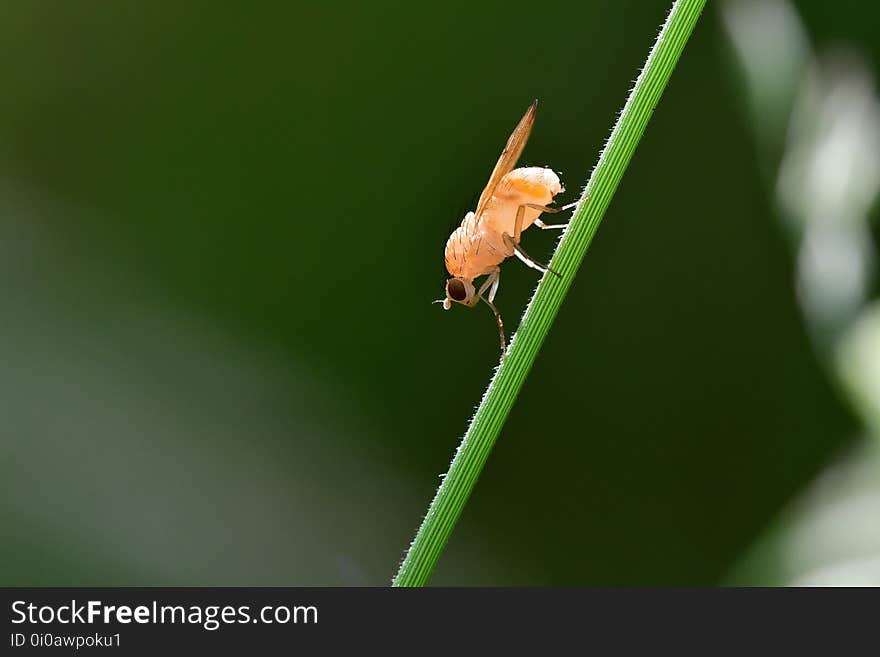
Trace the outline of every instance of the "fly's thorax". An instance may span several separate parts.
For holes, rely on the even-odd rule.
[[[508,250],[501,235],[478,224],[470,226],[461,226],[453,232],[447,243],[445,256],[446,266],[451,276],[470,280],[490,272],[509,255]]]
[[[448,239],[445,250],[445,261],[447,270],[451,276],[471,280],[490,271],[508,256],[503,240],[500,235],[493,232],[470,211],[459,227],[455,229]]]

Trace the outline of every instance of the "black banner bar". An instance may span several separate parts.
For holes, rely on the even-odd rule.
[[[539,654],[601,651],[607,653],[654,651],[659,648],[689,649],[702,654],[722,648],[791,650],[798,646],[834,650],[876,645],[875,632],[880,596],[877,589],[471,589],[191,588],[2,588],[5,625],[2,655],[52,649],[56,653],[100,650],[116,654],[225,650],[285,649],[320,654],[375,648],[386,654],[435,652],[438,648],[469,655],[478,650],[533,650]]]

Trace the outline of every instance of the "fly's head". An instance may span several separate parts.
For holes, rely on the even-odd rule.
[[[454,277],[447,280],[446,287],[446,298],[439,302],[442,303],[444,310],[450,310],[452,302],[470,306],[474,306],[477,300],[475,288],[471,282],[458,277]]]

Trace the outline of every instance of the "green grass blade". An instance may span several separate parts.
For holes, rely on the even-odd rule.
[[[591,176],[585,191],[590,200],[579,204],[551,262],[551,267],[564,275],[561,279],[551,275],[544,275],[529,303],[503,362],[490,383],[464,437],[393,582],[393,586],[422,586],[428,580],[463,509],[491,450],[564,298],[663,91],[705,4],[705,0],[678,0],[674,4]]]

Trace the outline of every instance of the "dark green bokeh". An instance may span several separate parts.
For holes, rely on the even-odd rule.
[[[132,3],[6,3],[0,13],[6,36],[0,44],[0,228],[5,249],[4,409],[1,580],[4,584],[386,584],[421,518],[498,358],[495,327],[486,309],[443,311],[429,302],[443,295],[442,249],[449,231],[472,206],[510,129],[533,97],[541,99],[538,122],[523,161],[561,170],[572,200],[588,175],[668,8],[665,1],[419,5],[332,3],[317,7],[238,8]],[[716,12],[710,6],[693,35],[432,582],[436,584],[714,584],[786,502],[851,439],[855,424],[816,363],[795,305],[791,257],[778,228],[738,101]],[[872,30],[880,11],[865,4],[798,2],[815,42],[846,38],[880,70],[880,48]],[[499,304],[512,330],[535,283],[535,273],[511,262],[504,267]],[[525,237],[535,256],[550,254],[554,237],[531,231]]]

